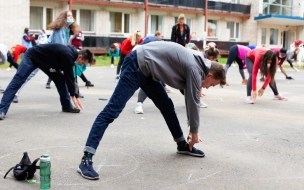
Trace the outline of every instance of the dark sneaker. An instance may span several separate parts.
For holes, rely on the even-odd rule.
[[[15,94],[13,101],[14,103],[18,103],[18,98]]]
[[[293,80],[295,79],[290,76],[289,76],[285,78],[289,80]]]
[[[0,120],[4,120],[5,117],[5,113],[1,111],[0,112]]]
[[[177,149],[177,153],[179,154],[183,154],[197,157],[203,157],[205,156],[204,152],[200,150],[195,148],[196,147],[192,147],[192,151],[190,151],[189,144],[187,143],[182,144],[184,145],[178,145]]]
[[[87,158],[83,158],[77,170],[78,173],[83,177],[87,179],[94,180],[100,179],[99,178],[99,174],[94,170],[92,164],[93,166],[93,164],[92,160],[91,160]]]
[[[46,89],[50,89],[51,88],[50,84],[47,83],[46,85]]]
[[[90,87],[94,87],[94,83],[93,85],[90,81],[87,81],[85,85],[85,86]]]
[[[78,113],[80,112],[80,109],[73,107],[70,108],[66,109],[62,109],[63,112]]]

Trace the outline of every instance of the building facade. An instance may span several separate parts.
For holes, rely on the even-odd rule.
[[[2,29],[0,32],[0,42],[10,46],[21,43],[21,38],[24,28],[29,26],[31,33],[36,33],[41,29],[46,29],[48,24],[56,18],[62,11],[71,9],[74,17],[80,26],[86,36],[115,37],[127,37],[135,31],[140,31],[144,34],[152,34],[156,31],[160,31],[166,39],[170,39],[172,26],[176,23],[177,18],[180,13],[184,13],[186,17],[186,22],[192,31],[197,33],[196,40],[239,42],[246,42],[250,44],[260,46],[263,44],[270,47],[287,47],[296,39],[304,39],[304,2],[301,0],[216,0],[210,1],[200,0],[189,0],[185,1],[171,0],[72,0],[16,0],[12,1],[7,1],[5,5],[0,7],[0,22]],[[16,14],[10,14],[13,9]],[[48,35],[52,32],[47,30]]]

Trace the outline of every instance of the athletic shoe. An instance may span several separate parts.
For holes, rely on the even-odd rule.
[[[0,87],[0,93],[4,93],[6,91]]]
[[[47,83],[46,85],[46,89],[50,89],[51,88],[50,84]]]
[[[5,113],[1,111],[0,112],[0,120],[4,120],[5,117]]]
[[[77,170],[77,171],[82,177],[87,178],[85,179],[95,180],[99,179],[99,175],[93,168],[93,164],[92,160],[89,159],[85,157],[86,158],[83,158]]]
[[[196,147],[192,147],[192,151],[190,151],[189,145],[188,143],[184,141],[185,142],[178,143],[177,152],[178,154],[182,154],[198,157],[203,157],[205,156],[204,152],[200,150],[195,148]]]
[[[290,80],[294,80],[295,79],[290,76],[287,76],[286,79]]]
[[[247,104],[254,104],[254,102],[251,96],[248,96],[245,101]]]
[[[15,94],[13,101],[14,103],[18,103],[18,98]]]
[[[75,113],[79,113],[80,111],[81,110],[73,106],[70,108],[66,109],[62,109],[63,112]]]
[[[115,79],[115,82],[118,83],[120,78],[118,75]]]
[[[142,103],[141,102],[137,102],[137,105],[134,111],[136,114],[143,114],[144,112],[142,107]]]
[[[265,81],[265,79],[263,76],[261,79],[260,77],[260,81],[263,81],[261,82]]]
[[[9,67],[5,70],[10,71],[12,69]]]
[[[209,106],[207,104],[202,101],[200,101],[200,108],[207,108]]]
[[[280,68],[278,68],[277,71],[280,72],[281,72]]]
[[[114,68],[114,66],[115,65],[111,64],[111,68]]]
[[[243,79],[242,81],[242,85],[246,85],[247,83],[247,79]]]
[[[296,72],[300,72],[301,71],[296,68],[294,66],[293,68]]]
[[[93,85],[90,81],[87,81],[85,85],[85,86],[90,87],[94,87],[94,83]]]
[[[289,99],[279,94],[275,96],[274,95],[274,100],[283,100],[287,101]]]

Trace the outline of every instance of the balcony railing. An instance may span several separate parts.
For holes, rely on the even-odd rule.
[[[204,10],[205,8],[205,0],[148,0],[149,5],[151,6],[172,7],[176,7],[184,9],[197,9]],[[246,14],[246,15],[250,14],[251,5],[245,5],[241,4],[229,3],[217,1],[208,1],[208,11],[224,12],[229,13],[235,13]],[[123,3],[129,3],[144,4],[145,0],[73,0],[73,2],[80,2],[84,3],[89,2],[104,2]]]

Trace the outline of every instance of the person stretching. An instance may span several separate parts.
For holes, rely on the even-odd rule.
[[[287,98],[282,95],[279,94],[275,81],[274,77],[276,72],[277,64],[278,60],[277,59],[276,53],[269,49],[270,48],[260,47],[262,48],[257,48],[248,52],[245,60],[249,75],[248,81],[247,84],[247,97],[245,102],[249,104],[254,104],[254,100],[256,99],[257,95],[262,96],[264,92],[264,91],[268,84],[272,90],[274,94],[274,99],[277,100],[287,100]],[[257,76],[259,68],[262,76],[262,77],[267,76],[265,81],[261,89],[260,89],[257,94],[257,84],[256,86],[257,80]]]
[[[290,76],[288,76],[284,68],[283,69],[283,64],[287,57],[287,49],[283,48],[271,48],[271,50],[275,52],[278,59],[278,66],[281,72],[285,75],[286,79],[291,80],[292,80],[294,79]]]
[[[143,39],[141,34],[140,31],[136,31],[135,33],[128,38],[126,39],[122,42],[120,58],[119,62],[117,66],[117,69],[115,81],[118,82],[120,78],[120,72],[122,64],[126,56],[131,53],[133,48],[137,45],[143,42]]]
[[[80,175],[87,179],[99,179],[99,174],[94,170],[92,159],[108,125],[116,119],[123,110],[127,102],[138,88],[142,88],[147,95],[152,100],[163,116],[174,140],[177,144],[177,153],[200,157],[206,156],[203,151],[194,148],[194,144],[201,142],[199,135],[200,117],[200,110],[199,105],[200,101],[199,94],[201,87],[207,88],[215,86],[220,84],[221,86],[225,85],[225,71],[219,63],[210,61],[204,58],[200,52],[188,49],[176,43],[170,42],[157,41],[137,47],[137,49],[127,56],[123,63],[123,67],[120,79],[108,103],[97,117],[89,133],[84,149],[84,154],[77,170]],[[189,134],[187,138],[188,142],[184,136],[172,101],[168,96],[164,88],[159,81],[161,81],[177,89],[185,89],[185,98],[187,114],[190,128]]]
[[[288,50],[287,53],[287,61],[293,69],[297,72],[299,72],[299,71],[295,66],[294,68],[293,61],[297,61],[297,57],[300,51],[300,48],[298,47],[293,50]]]
[[[111,58],[111,68],[114,68],[114,59],[120,55],[120,47],[119,49],[120,44],[118,43],[113,43],[108,50],[108,53]]]
[[[228,57],[226,64],[224,68],[225,68],[226,74],[227,74],[229,68],[234,61],[236,61],[239,67],[239,72],[242,78],[242,84],[245,85],[247,84],[247,79],[245,78],[244,67],[245,58],[246,54],[250,51],[250,48],[246,47],[247,46],[239,45],[238,44],[230,47]]]
[[[17,91],[27,79],[30,74],[37,68],[39,68],[54,81],[56,87],[59,94],[63,112],[78,113],[83,107],[81,102],[78,97],[78,92],[76,89],[74,74],[73,70],[75,66],[75,61],[80,65],[93,62],[93,54],[88,50],[82,50],[77,52],[76,48],[70,45],[66,46],[61,44],[42,44],[31,48],[26,51],[18,69],[12,80],[9,84],[1,100],[0,109],[0,120],[3,120]],[[71,105],[70,96],[75,106]]]

